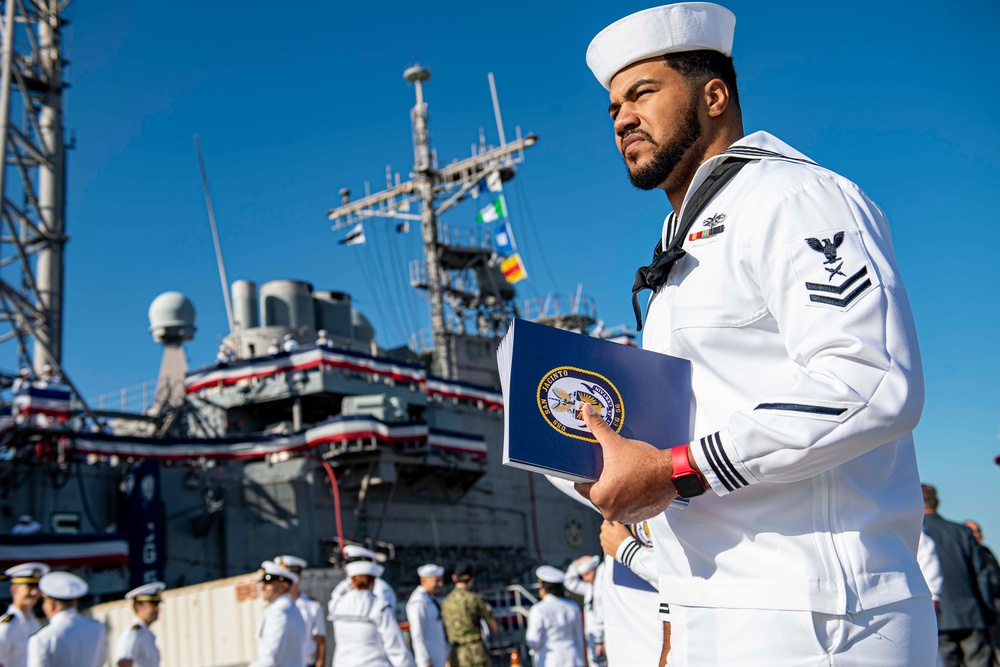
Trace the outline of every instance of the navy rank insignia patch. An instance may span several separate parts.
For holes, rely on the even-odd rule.
[[[548,424],[565,435],[593,443],[597,442],[583,421],[583,408],[586,403],[616,432],[620,432],[623,424],[624,408],[620,393],[613,383],[602,375],[578,368],[562,365],[546,373],[539,383],[536,396],[538,408]]]
[[[721,234],[725,229],[724,222],[726,218],[726,214],[720,213],[705,219],[702,223],[706,229],[689,234],[688,241],[692,242]]]
[[[848,233],[843,230],[826,230],[800,240],[790,242],[791,257],[796,272],[803,281],[806,297],[810,305],[827,306],[846,310],[857,300],[879,283],[857,232]]]

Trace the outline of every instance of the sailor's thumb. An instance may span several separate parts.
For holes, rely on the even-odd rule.
[[[617,435],[604,420],[599,417],[591,404],[585,403],[582,409],[583,419],[588,428],[603,447],[611,444],[611,440]]]

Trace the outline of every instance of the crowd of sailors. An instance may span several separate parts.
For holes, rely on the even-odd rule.
[[[409,642],[396,618],[396,593],[381,577],[384,571],[378,553],[352,544],[344,548],[346,578],[334,588],[325,606],[299,590],[307,561],[294,555],[280,555],[262,563],[257,577],[261,595],[266,605],[256,636],[258,654],[249,667],[442,667],[486,667],[491,664],[487,639],[499,629],[491,607],[483,596],[473,591],[475,572],[468,563],[453,567],[453,590],[442,599],[445,567],[431,562],[416,569],[420,581],[405,605]],[[105,625],[78,613],[77,605],[89,592],[87,581],[72,573],[52,570],[44,563],[32,562],[6,569],[13,601],[0,622],[0,667],[103,667],[109,662],[114,667],[159,667],[160,653],[152,627],[159,618],[164,583],[147,583],[126,593],[135,616],[116,638],[107,637]],[[576,560],[567,573],[546,564],[536,569],[540,600],[530,607],[525,640],[537,667],[585,667],[586,644],[598,635],[589,627],[586,641],[580,605],[565,598],[567,586],[583,596],[588,609],[594,610],[590,583],[601,559],[596,556]],[[333,625],[332,660],[327,659],[326,619]],[[591,665],[602,664],[594,646],[590,646]],[[39,604],[48,624],[40,624],[35,607]],[[521,664],[516,650],[504,663]],[[588,612],[587,623],[593,623],[593,614]]]
[[[292,353],[300,349],[300,344],[293,333],[287,333],[281,338],[271,338],[265,356],[272,357]],[[221,343],[216,356],[216,365],[221,366],[226,366],[239,360],[237,352],[228,343]],[[317,333],[317,337],[314,344],[318,348],[334,349],[335,345],[328,335],[326,331],[321,329]]]

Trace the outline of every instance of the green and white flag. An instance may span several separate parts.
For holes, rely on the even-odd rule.
[[[490,223],[507,217],[507,213],[504,196],[502,194],[497,198],[491,204],[480,210],[477,216],[477,221],[481,223]]]

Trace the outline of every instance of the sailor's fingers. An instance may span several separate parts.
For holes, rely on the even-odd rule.
[[[604,448],[618,444],[623,438],[611,428],[604,420],[597,416],[596,412],[590,404],[585,403],[582,410],[583,420],[588,428],[601,445]]]

